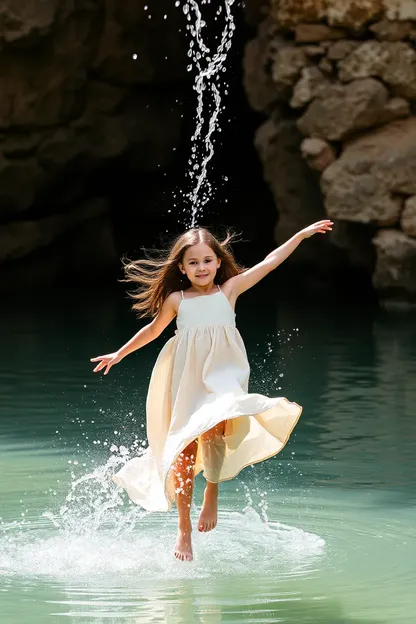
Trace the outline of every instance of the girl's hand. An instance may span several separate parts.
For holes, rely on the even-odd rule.
[[[300,231],[304,238],[308,238],[317,233],[321,233],[324,234],[332,229],[333,222],[329,220],[322,220],[311,225]]]
[[[117,351],[114,353],[105,355],[90,359],[91,362],[99,361],[99,363],[92,372],[98,372],[106,367],[104,374],[105,376],[113,365],[118,363],[122,358]]]

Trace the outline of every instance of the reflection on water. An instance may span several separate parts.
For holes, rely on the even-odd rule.
[[[357,306],[279,302],[275,310],[259,311],[252,296],[240,301],[236,316],[248,350],[252,368],[252,389],[271,394],[283,394],[304,405],[304,412],[291,441],[280,455],[241,473],[221,487],[219,528],[204,536],[194,530],[195,561],[189,566],[172,558],[177,514],[148,514],[131,503],[108,479],[120,458],[120,446],[136,451],[144,437],[144,409],[148,380],[157,353],[174,328],[169,328],[162,338],[120,363],[105,379],[92,374],[89,356],[113,350],[138,329],[119,292],[111,300],[78,295],[58,304],[56,300],[22,306],[4,305],[1,338],[4,356],[0,362],[0,426],[1,512],[0,530],[1,620],[8,623],[57,621],[200,622],[316,622],[320,624],[413,623],[416,610],[414,587],[416,553],[415,512],[416,472],[414,460],[416,449],[416,321],[414,312],[393,314]],[[196,522],[203,491],[203,478],[197,477],[193,517]]]

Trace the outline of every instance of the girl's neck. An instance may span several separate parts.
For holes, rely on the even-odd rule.
[[[213,289],[218,290],[218,288],[216,284],[215,284],[213,280],[209,285],[205,286],[201,286],[192,284],[190,288],[186,290],[186,292],[199,294],[202,295],[209,294]]]

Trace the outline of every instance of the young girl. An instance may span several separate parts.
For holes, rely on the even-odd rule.
[[[202,470],[206,481],[203,504],[198,525],[199,532],[211,531],[217,523],[218,483],[234,478],[244,467],[274,456],[282,450],[301,414],[302,407],[283,398],[268,398],[259,394],[248,394],[249,365],[243,341],[235,325],[234,307],[238,297],[253,286],[284,261],[306,237],[331,230],[332,221],[323,220],[304,229],[266,256],[263,261],[245,271],[236,262],[229,248],[230,236],[220,243],[206,228],[193,228],[178,237],[164,258],[157,260],[140,260],[126,265],[127,280],[141,285],[132,308],[155,317],[117,352],[90,359],[98,363],[93,372],[104,370],[104,375],[124,357],[157,338],[172,320],[177,317],[177,331],[160,352],[151,376],[146,405],[148,446],[143,455],[131,459],[112,477],[115,483],[125,488],[132,501],[150,511],[169,511],[176,497],[179,520],[175,557],[184,561],[192,561],[190,510],[195,476]]]

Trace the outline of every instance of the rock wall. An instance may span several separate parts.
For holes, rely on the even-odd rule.
[[[53,283],[60,274],[83,267],[83,258],[90,268],[110,266],[117,259],[106,200],[88,195],[89,180],[121,156],[133,165],[138,175],[163,170],[169,163],[180,136],[181,114],[177,101],[186,72],[186,47],[181,29],[182,21],[181,13],[170,0],[158,0],[157,5],[140,0],[133,2],[118,2],[113,0],[10,0],[0,6],[0,267],[2,286],[16,280]],[[54,247],[55,252],[39,261],[36,270],[30,261],[35,251]],[[97,246],[93,255],[86,244],[93,230]]]
[[[285,238],[313,218],[327,216],[337,221],[329,244],[345,251],[351,264],[371,273],[373,284],[383,302],[393,304],[416,303],[416,2],[411,0],[271,0],[265,9],[248,12],[259,19],[257,37],[248,43],[244,59],[246,92],[252,107],[266,115],[267,119],[257,132],[256,144],[279,211],[278,240]],[[325,260],[331,260],[331,249],[325,249]]]

